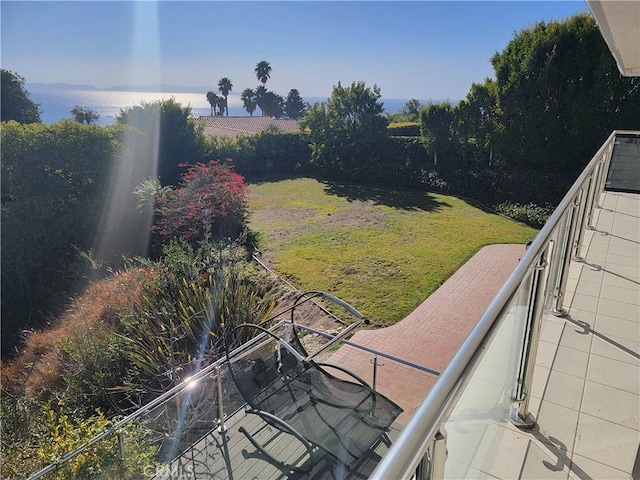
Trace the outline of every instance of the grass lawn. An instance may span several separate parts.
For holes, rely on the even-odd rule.
[[[482,210],[453,196],[318,181],[309,178],[250,184],[250,228],[258,234],[259,247],[267,261],[278,273],[302,290],[321,290],[337,295],[353,305],[377,325],[392,324],[402,319],[422,302],[483,246],[498,243],[525,243],[536,236],[536,230]]]

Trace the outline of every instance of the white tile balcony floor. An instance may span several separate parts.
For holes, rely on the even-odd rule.
[[[570,313],[562,318],[546,315],[543,321],[529,411],[537,418],[537,426],[531,430],[524,430],[508,425],[502,435],[501,445],[509,450],[495,454],[491,467],[478,471],[478,477],[495,478],[628,479],[638,479],[640,439],[640,194],[604,192],[602,207],[595,211],[596,228],[585,232],[582,254],[585,262],[572,261],[565,305]]]

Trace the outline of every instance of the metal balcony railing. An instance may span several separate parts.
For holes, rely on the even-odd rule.
[[[370,477],[375,479],[436,478],[463,478],[469,474],[471,463],[459,459],[484,458],[491,459],[505,453],[494,450],[504,429],[495,428],[495,425],[511,423],[519,427],[533,427],[535,420],[528,409],[542,313],[562,316],[567,314],[564,303],[570,261],[583,261],[584,230],[594,229],[594,210],[599,206],[617,136],[639,136],[638,132],[614,131],[586,167],[560,203],[515,269],[398,438]],[[457,460],[445,462],[447,455]]]

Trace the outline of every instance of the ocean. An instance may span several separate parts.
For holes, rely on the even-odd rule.
[[[26,88],[34,102],[40,105],[42,122],[47,123],[54,123],[61,120],[72,118],[71,111],[75,106],[85,107],[98,113],[100,117],[97,123],[101,125],[107,125],[113,123],[120,110],[132,106],[163,99],[174,98],[179,104],[191,106],[193,117],[210,115],[211,109],[206,99],[206,92],[199,93],[185,92],[160,92],[117,90],[105,90],[81,88],[74,88],[70,86],[61,87],[54,85],[32,84],[26,84]],[[247,112],[243,108],[239,93],[231,93],[228,98],[230,116],[247,116]],[[382,99],[386,113],[397,113],[406,103],[409,99]],[[304,101],[311,103],[326,101],[328,98],[316,97],[303,97]]]

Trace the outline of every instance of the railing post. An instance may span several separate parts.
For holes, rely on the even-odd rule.
[[[224,417],[223,394],[222,383],[220,371],[220,366],[218,365],[215,370],[216,374],[217,383],[218,405],[218,421],[219,425],[217,429],[218,433],[223,434],[227,431],[227,429],[224,423]]]
[[[569,227],[565,241],[561,251],[561,262],[560,280],[556,286],[554,298],[554,303],[551,309],[551,313],[556,316],[561,317],[566,316],[568,312],[563,305],[568,280],[568,276],[572,254],[572,250],[577,222],[580,192],[574,198],[568,219]]]
[[[446,436],[446,431],[442,428],[437,431],[426,452],[416,470],[415,480],[440,480],[444,479],[444,470],[447,457]]]
[[[374,356],[372,360],[373,366],[373,377],[372,388],[374,392],[376,391],[377,375],[378,362],[377,359],[378,358],[376,354],[374,354]]]
[[[585,228],[592,230],[595,228],[592,226],[593,218],[594,207],[596,203],[598,194],[598,190],[600,182],[600,177],[601,163],[599,162],[595,165],[591,176],[589,196],[587,201],[586,210],[587,211],[586,216]]]
[[[585,189],[583,185],[580,190],[580,203],[578,223],[576,226],[577,230],[577,238],[575,242],[572,260],[579,262],[584,262],[584,257],[581,256],[582,245],[584,236],[585,223],[590,195],[593,183],[593,177],[591,174],[588,178],[588,183],[586,186],[586,194]]]
[[[121,471],[126,479],[126,463],[125,465],[126,457],[125,442],[123,434],[122,429],[117,429],[117,435],[119,454],[119,458]]]
[[[534,269],[528,303],[525,336],[519,369],[519,373],[515,390],[515,395],[510,417],[512,423],[519,428],[530,428],[534,426],[536,421],[533,415],[529,412],[528,408],[539,340],[541,323],[546,295],[548,272],[548,263],[547,258],[551,257],[552,245],[548,244],[542,252]]]

